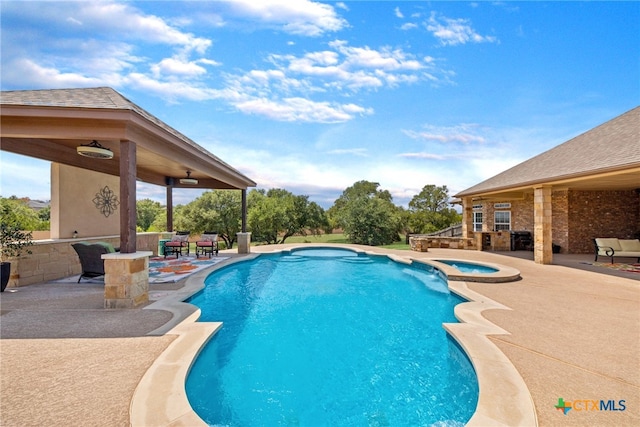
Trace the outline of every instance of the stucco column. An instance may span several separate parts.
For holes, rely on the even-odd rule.
[[[536,187],[534,191],[534,261],[539,264],[550,264],[553,262],[552,243],[552,187]]]
[[[470,238],[472,236],[473,228],[473,203],[472,198],[468,197],[462,197],[462,237],[466,238]]]

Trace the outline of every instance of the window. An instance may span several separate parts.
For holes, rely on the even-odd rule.
[[[473,212],[473,231],[482,231],[483,216],[483,212]]]
[[[510,223],[511,215],[511,211],[496,211],[494,215],[494,231],[499,231],[510,230],[511,226]]]

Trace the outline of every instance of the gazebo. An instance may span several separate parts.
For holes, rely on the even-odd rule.
[[[119,178],[119,208],[120,256],[137,260],[136,229],[136,180],[166,187],[167,229],[172,232],[173,188],[223,189],[240,190],[242,194],[242,232],[238,240],[239,251],[248,248],[249,236],[246,232],[246,191],[248,187],[255,187],[256,183],[184,135],[135,104],[110,87],[95,88],[5,91],[1,92],[0,104],[1,134],[1,150],[105,174]]]

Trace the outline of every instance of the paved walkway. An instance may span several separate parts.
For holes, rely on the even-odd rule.
[[[640,426],[640,279],[627,272],[628,278],[588,271],[578,257],[556,257],[557,262],[568,265],[540,266],[527,259],[529,254],[501,254],[433,248],[429,253],[389,251],[398,255],[419,258],[456,258],[493,262],[513,267],[521,270],[522,280],[504,284],[469,283],[469,287],[513,309],[484,311],[483,316],[511,333],[492,337],[492,341],[509,357],[526,382],[536,407],[539,426]],[[105,310],[101,308],[101,287],[97,285],[65,285],[49,283],[21,288],[16,292],[6,292],[0,295],[0,390],[0,426],[129,426],[129,406],[136,386],[150,365],[174,339],[173,335],[146,336],[176,315],[150,305],[142,309],[124,310]],[[560,398],[569,401],[614,401],[617,409],[621,409],[620,401],[624,399],[625,411],[580,411],[582,403],[565,415],[554,407]],[[152,289],[152,298],[161,299],[176,292],[182,284]],[[272,250],[276,247],[258,247],[253,251]],[[508,401],[495,405],[509,405]]]

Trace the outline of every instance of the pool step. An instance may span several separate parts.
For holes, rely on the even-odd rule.
[[[301,256],[297,255],[283,255],[277,260],[280,262],[300,262],[305,260],[305,258]]]
[[[349,256],[351,257],[346,257],[340,258],[340,261],[343,262],[355,264],[371,264],[375,262],[375,261],[368,257],[363,257]]]

